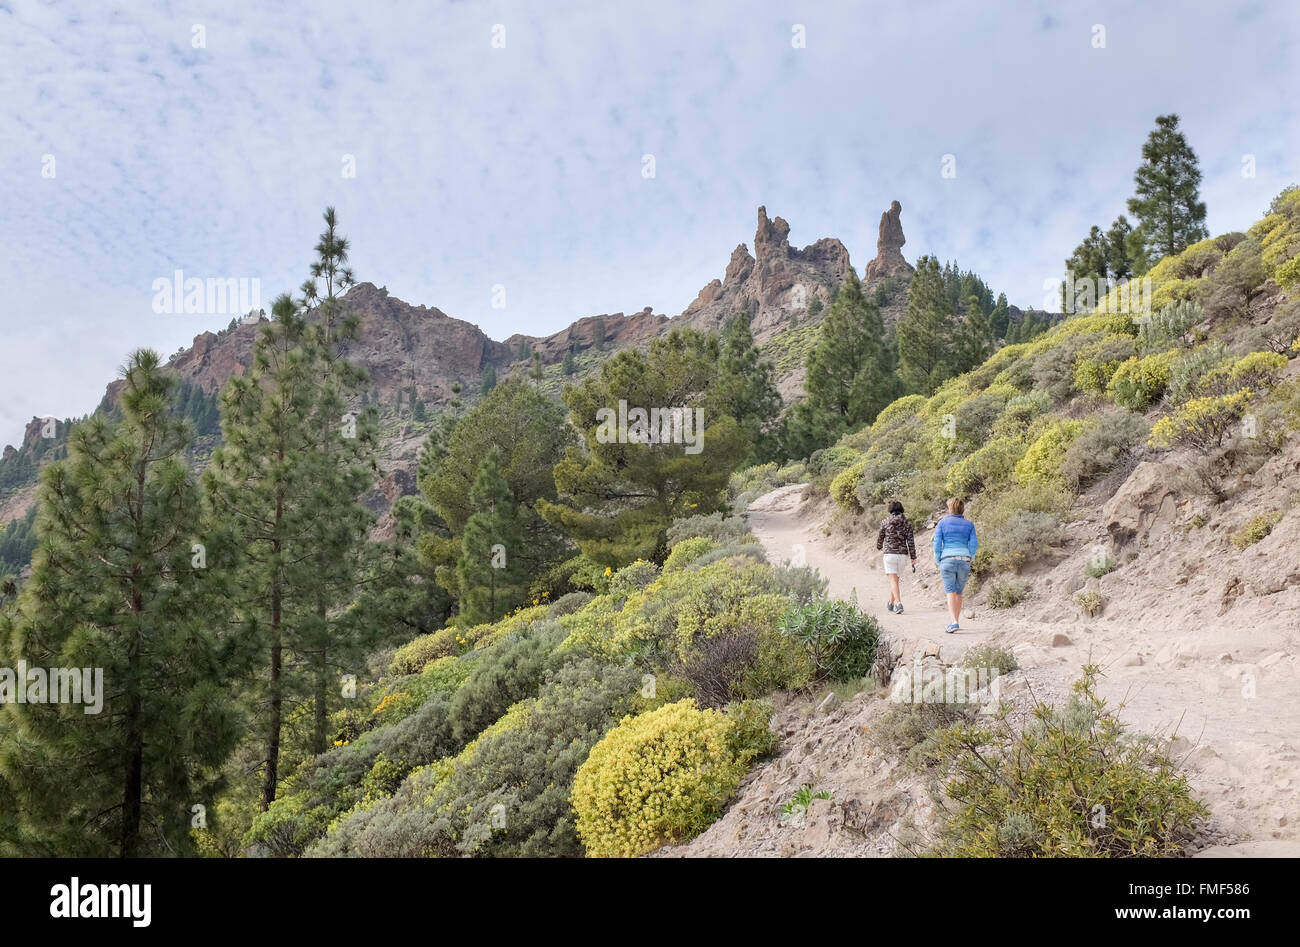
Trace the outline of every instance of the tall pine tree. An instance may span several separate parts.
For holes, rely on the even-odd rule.
[[[760,463],[778,459],[780,451],[778,425],[782,402],[775,380],[775,369],[771,362],[764,360],[754,341],[747,313],[737,313],[729,322],[722,344],[717,376],[713,383],[714,401],[719,410],[735,419],[747,437],[750,446],[747,463]]]
[[[943,275],[935,257],[923,256],[918,260],[916,270],[908,291],[907,308],[898,326],[899,373],[903,381],[912,392],[930,395],[944,380],[954,374],[953,355],[956,342],[956,321],[944,286]]]
[[[1128,210],[1140,221],[1141,240],[1151,260],[1179,253],[1189,245],[1209,236],[1205,223],[1207,212],[1205,203],[1199,200],[1201,173],[1196,155],[1179,128],[1179,119],[1176,113],[1157,117],[1156,126],[1142,147],[1142,161],[1135,174],[1136,194],[1128,202]]]
[[[501,470],[500,452],[492,448],[480,464],[469,497],[473,512],[466,523],[460,539],[460,554],[456,566],[459,601],[459,622],[465,627],[497,620],[509,610],[523,603],[526,590],[516,558],[522,547],[522,537],[517,508]]]
[[[846,431],[871,421],[896,393],[882,317],[875,303],[864,296],[857,275],[850,269],[819,328],[818,338],[806,360],[805,399],[797,405],[789,445],[800,456],[834,442]],[[801,436],[810,439],[805,445],[794,443]]]
[[[11,668],[21,659],[31,668],[102,669],[101,709],[88,714],[90,693],[82,689],[80,703],[34,702],[29,682],[26,703],[14,703],[15,680],[5,681],[8,738],[0,765],[20,807],[16,851],[91,857],[188,853],[192,805],[211,803],[217,772],[237,740],[238,728],[228,687],[239,669],[237,640],[209,618],[224,598],[220,573],[209,569],[202,537],[200,491],[183,461],[189,433],[174,413],[175,380],[161,368],[158,354],[141,350],[130,357],[120,398],[122,421],[114,426],[98,415],[71,430],[69,459],[49,467],[43,477],[36,563],[16,611],[0,616],[0,628]],[[94,689],[94,678],[76,671],[76,682]],[[55,674],[50,673],[45,697],[54,698]]]

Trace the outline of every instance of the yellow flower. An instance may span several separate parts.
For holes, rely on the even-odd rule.
[[[611,575],[612,573],[612,567],[607,567],[604,574],[607,577]]]

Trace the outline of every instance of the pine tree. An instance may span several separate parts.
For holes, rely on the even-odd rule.
[[[747,463],[760,463],[776,459],[780,449],[777,428],[783,402],[775,382],[775,369],[771,362],[762,359],[751,332],[749,317],[743,313],[736,313],[728,324],[720,355],[717,376],[713,382],[714,402],[723,413],[735,419],[746,435],[750,446]]]
[[[1142,162],[1135,173],[1136,195],[1128,201],[1128,210],[1139,220],[1147,255],[1155,259],[1179,253],[1189,245],[1207,237],[1206,204],[1198,199],[1201,173],[1196,155],[1179,129],[1179,119],[1176,113],[1157,117],[1156,126],[1142,147]]]
[[[598,316],[593,323],[593,346],[598,352],[604,348],[606,340],[606,328],[603,316]]]
[[[1085,239],[1065,262],[1065,267],[1068,278],[1067,282],[1062,284],[1062,311],[1068,313],[1091,310],[1105,291],[1099,289],[1105,286],[1108,273],[1108,239],[1097,226],[1093,226]]]
[[[358,499],[372,485],[375,473],[373,417],[352,411],[368,381],[365,371],[345,357],[360,335],[359,318],[344,305],[342,296],[356,281],[348,265],[348,240],[338,233],[336,213],[331,206],[323,215],[326,226],[315,249],[317,255],[301,288],[303,317],[307,322],[306,344],[317,375],[313,411],[314,441],[308,457],[314,509],[304,536],[313,564],[311,593],[314,606],[296,636],[295,652],[311,666],[313,711],[312,752],[323,753],[327,748],[329,702],[339,673],[353,669],[363,660],[369,645],[380,640],[381,628],[359,637],[357,629],[341,620],[340,610],[353,600],[361,559],[374,518]],[[410,400],[415,421],[423,410],[415,385],[411,385]]]
[[[497,385],[497,376],[495,367],[492,363],[487,363],[482,367],[480,378],[480,394],[486,395]]]
[[[81,692],[82,703],[32,703],[16,703],[11,692],[4,708],[9,735],[2,762],[4,781],[20,803],[17,848],[33,854],[124,857],[188,852],[191,806],[211,800],[217,771],[236,742],[238,730],[229,688],[240,669],[236,640],[209,618],[222,596],[222,577],[203,560],[200,492],[183,461],[187,431],[175,412],[176,384],[153,351],[138,351],[130,357],[120,398],[122,421],[114,425],[97,415],[71,431],[69,458],[46,469],[41,488],[38,546],[33,573],[15,610],[0,616],[0,631],[12,668],[20,658],[31,668],[102,668],[99,712],[88,713],[90,693]],[[55,680],[51,673],[46,697],[54,698]],[[78,672],[78,684],[96,686]]]
[[[528,374],[530,378],[536,382],[540,383],[543,378],[543,367],[542,356],[540,352],[534,351],[532,355],[532,364]]]
[[[890,369],[883,321],[875,302],[864,298],[857,275],[850,269],[819,328],[818,339],[807,358],[804,387],[805,399],[796,406],[797,429],[811,435],[811,443],[793,446],[801,457],[812,449],[833,443],[845,431],[869,422],[891,399],[894,393],[894,378]]]
[[[204,478],[215,518],[237,529],[242,543],[237,602],[243,615],[261,632],[268,661],[259,704],[265,707],[262,809],[274,801],[280,770],[281,740],[287,706],[310,697],[314,706],[311,748],[324,750],[332,677],[339,666],[354,666],[369,642],[339,618],[342,607],[352,600],[362,547],[372,516],[357,501],[373,479],[371,416],[352,414],[347,408],[365,386],[365,374],[343,356],[357,332],[357,318],[343,307],[339,294],[354,282],[346,265],[347,247],[330,209],[301,303],[284,294],[274,302],[271,321],[262,325],[248,374],[231,378],[222,394],[224,446],[217,451]]]
[[[418,478],[422,501],[427,504],[420,547],[424,561],[434,570],[443,589],[458,596],[455,566],[466,524],[475,511],[469,499],[482,459],[493,450],[498,452],[500,469],[515,503],[523,543],[509,554],[522,575],[535,577],[572,554],[562,532],[541,517],[536,507],[541,500],[555,500],[557,495],[552,470],[575,440],[573,428],[566,423],[562,406],[519,378],[507,379],[459,419],[445,415],[426,440],[421,456]]]
[[[982,303],[978,296],[973,295],[968,298],[966,317],[958,332],[957,355],[957,373],[969,371],[983,364],[993,350],[993,336],[989,318],[984,312]]]
[[[989,318],[991,333],[995,339],[1006,339],[1010,319],[1009,306],[1005,293],[1000,293]]]
[[[953,374],[952,362],[956,331],[956,320],[951,309],[948,296],[944,291],[943,276],[935,257],[924,256],[918,260],[916,271],[908,291],[907,309],[897,328],[900,376],[911,391],[929,395],[945,380]]]
[[[516,558],[522,547],[522,536],[517,509],[501,471],[499,450],[491,449],[479,467],[469,497],[473,512],[467,521],[460,539],[460,552],[456,565],[456,582],[459,592],[459,623],[465,627],[494,621],[523,602],[526,589],[522,581]]]
[[[1107,275],[1117,282],[1128,280],[1133,274],[1133,263],[1129,250],[1129,238],[1133,229],[1124,215],[1119,215],[1105,235]]]
[[[598,376],[586,378],[580,386],[569,386],[564,393],[571,423],[584,436],[584,448],[571,447],[553,472],[560,502],[539,501],[540,514],[566,532],[590,559],[615,568],[639,558],[661,559],[666,551],[666,529],[675,519],[692,514],[708,514],[723,507],[728,478],[747,453],[746,439],[734,419],[711,407],[709,386],[717,371],[718,337],[691,330],[677,330],[652,342],[648,355],[626,348],[604,363]],[[691,437],[669,441],[660,436],[647,442],[639,420],[632,417],[631,409],[680,409],[691,414]],[[618,413],[621,400],[628,410],[627,432],[619,433],[609,413]],[[703,412],[704,432],[696,426],[696,410]]]
[[[576,365],[573,352],[570,350],[566,352],[562,362],[562,370],[564,375],[571,376],[576,372]]]

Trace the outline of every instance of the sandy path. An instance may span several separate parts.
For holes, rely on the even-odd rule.
[[[1123,718],[1142,732],[1179,733],[1178,754],[1184,755],[1192,786],[1214,811],[1215,829],[1229,840],[1286,840],[1291,854],[1300,854],[1300,666],[1294,651],[1295,630],[1183,626],[1177,622],[1152,622],[1135,628],[1133,622],[1098,620],[1032,621],[1013,610],[1004,613],[975,608],[956,635],[944,633],[948,618],[942,586],[930,549],[931,533],[917,535],[917,573],[905,572],[901,585],[906,612],[900,616],[887,613],[888,586],[875,545],[875,533],[850,543],[828,537],[823,524],[799,508],[807,485],[792,485],[758,498],[749,508],[750,525],[773,561],[800,562],[818,569],[828,581],[828,595],[846,600],[856,591],[859,607],[877,618],[888,635],[897,640],[920,639],[938,644],[942,660],[950,663],[973,644],[991,643],[1014,651],[1036,695],[1059,701],[1088,660],[1103,666],[1099,692],[1113,704],[1124,703]],[[1233,658],[1258,642],[1267,631],[1267,657]],[[1243,680],[1255,681],[1250,699],[1242,699]],[[1052,643],[1062,633],[1069,643]]]

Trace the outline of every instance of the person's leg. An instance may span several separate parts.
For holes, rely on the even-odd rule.
[[[901,597],[899,575],[895,573],[889,574],[890,590],[890,604],[901,604]]]
[[[948,596],[948,604],[953,623],[959,623],[962,604],[962,593],[950,593]]]

